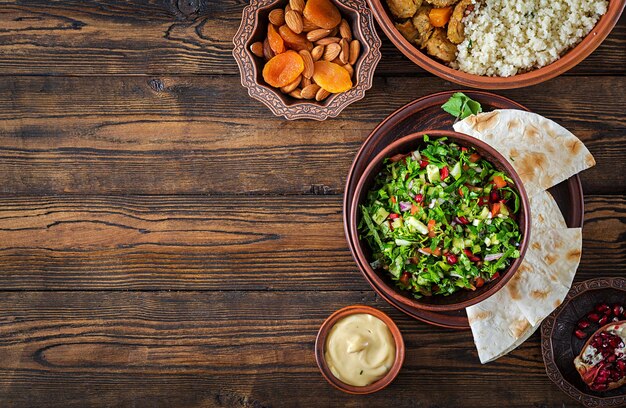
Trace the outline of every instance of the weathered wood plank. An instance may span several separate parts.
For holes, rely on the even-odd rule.
[[[261,103],[249,98],[236,77],[162,77],[149,79],[140,77],[91,78],[57,77],[0,77],[0,172],[3,176],[0,194],[132,194],[265,193],[296,194],[320,191],[339,193],[343,190],[348,169],[357,150],[370,131],[394,110],[416,98],[438,91],[456,89],[450,84],[437,78],[378,78],[366,98],[347,108],[339,118],[322,122],[300,121],[292,122],[273,117]],[[553,119],[570,129],[582,139],[596,157],[598,166],[582,174],[585,191],[592,194],[608,194],[626,191],[626,172],[616,171],[616,163],[626,162],[626,118],[619,102],[626,93],[626,77],[562,77],[529,89],[501,92],[537,112]]]
[[[27,75],[80,75],[95,76],[110,75],[239,74],[231,54],[233,37],[239,27],[242,9],[248,3],[237,0],[220,1],[198,0],[188,2],[173,0],[150,2],[141,0],[71,1],[62,2],[5,0],[0,2],[0,74]],[[626,19],[622,18],[615,30],[598,50],[570,73],[579,75],[622,74],[626,65]],[[401,55],[379,29],[379,34],[384,41],[382,61],[377,72],[383,75],[425,75],[423,71]]]
[[[93,292],[89,293],[55,292],[3,293],[0,303],[0,399],[3,407],[32,406],[62,407],[81,406],[215,406],[238,407],[299,406],[384,406],[415,407],[456,406],[459,400],[467,407],[500,407],[503,400],[511,407],[543,406],[552,407],[571,406],[571,401],[550,382],[543,369],[538,334],[509,356],[484,366],[479,363],[470,332],[440,329],[417,322],[394,310],[370,292],[191,292]],[[392,316],[402,331],[407,348],[404,366],[395,382],[385,390],[367,397],[350,396],[333,389],[318,373],[313,351],[316,333],[323,320],[334,310],[353,303],[366,303],[380,308]]]
[[[272,290],[291,291],[314,290],[372,290],[360,274],[349,252],[343,233],[340,196],[260,197],[139,196],[125,197],[70,197],[0,198],[0,290],[121,290],[137,289],[148,290]],[[577,276],[579,280],[600,276],[624,276],[626,268],[626,196],[589,196],[586,200],[583,258]]]

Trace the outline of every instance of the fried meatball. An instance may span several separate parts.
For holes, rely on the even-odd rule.
[[[414,43],[418,37],[419,33],[418,32],[410,20],[405,21],[407,22],[401,23],[395,23],[394,25],[403,36],[407,40],[412,43]]]
[[[432,8],[431,6],[423,5],[417,11],[412,20],[412,22],[418,33],[418,36],[415,42],[419,47],[423,48],[430,37],[433,31],[433,27],[430,22],[429,15],[430,11]]]

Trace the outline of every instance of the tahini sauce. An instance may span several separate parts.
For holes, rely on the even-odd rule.
[[[382,378],[391,368],[394,362],[396,353],[394,340],[390,331],[385,323],[373,315],[363,313],[348,316],[338,321],[331,329],[327,337],[325,352],[325,360],[335,377],[347,384],[355,386],[366,386]]]

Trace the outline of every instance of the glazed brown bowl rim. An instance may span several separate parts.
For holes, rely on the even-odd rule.
[[[379,25],[396,48],[417,65],[435,75],[452,82],[465,86],[484,89],[509,89],[525,87],[538,84],[558,76],[576,66],[586,58],[605,40],[617,23],[626,5],[626,0],[610,0],[607,11],[599,20],[591,31],[579,42],[558,59],[550,64],[527,72],[507,77],[494,77],[471,74],[451,68],[437,61],[418,49],[401,35],[394,25],[381,0],[367,0]]]
[[[318,367],[322,375],[330,385],[346,393],[359,395],[366,394],[370,394],[381,390],[387,387],[397,376],[403,364],[405,356],[405,347],[403,337],[395,322],[384,312],[376,308],[365,305],[357,304],[344,307],[332,313],[321,325],[316,338],[315,347],[315,356]],[[377,317],[386,324],[393,337],[396,350],[394,362],[391,368],[385,376],[373,383],[366,386],[355,386],[344,383],[334,376],[327,364],[324,355],[327,336],[334,325],[340,320],[348,316],[361,313],[368,314]]]
[[[249,96],[263,103],[275,116],[282,116],[289,120],[303,119],[324,120],[337,116],[349,105],[364,98],[367,90],[372,88],[375,70],[382,56],[380,51],[382,41],[376,32],[373,13],[369,8],[366,0],[330,0],[337,5],[344,17],[347,12],[354,19],[357,29],[353,29],[353,37],[361,42],[361,54],[354,66],[354,86],[346,92],[331,95],[324,102],[318,102],[307,100],[293,100],[293,103],[286,103],[280,91],[258,81],[260,65],[257,57],[253,55],[249,47],[259,27],[263,24],[259,18],[259,12],[270,8],[278,4],[287,2],[285,0],[252,0],[249,4],[244,7],[240,26],[232,41],[234,46],[232,54],[239,68],[241,83],[248,91]]]
[[[467,135],[453,131],[443,130],[427,130],[409,134],[394,141],[378,153],[370,162],[362,174],[353,193],[349,223],[350,232],[354,238],[354,243],[348,243],[353,247],[357,265],[373,284],[387,295],[407,306],[414,308],[438,312],[459,310],[476,304],[488,298],[504,287],[517,271],[523,260],[530,240],[531,214],[529,200],[522,181],[513,167],[497,150],[486,143]],[[401,146],[411,144],[423,138],[425,134],[432,138],[446,137],[454,141],[459,140],[468,145],[476,147],[480,150],[485,151],[494,158],[489,161],[504,168],[506,172],[513,180],[520,195],[521,209],[524,215],[523,220],[519,225],[522,233],[522,240],[519,247],[520,257],[514,260],[497,281],[490,283],[484,291],[466,300],[447,304],[428,304],[402,294],[374,271],[364,253],[359,235],[357,220],[358,216],[358,207],[361,203],[359,200],[368,178],[373,169],[393,151]],[[455,296],[458,292],[449,296]]]
[[[600,277],[574,283],[561,305],[544,320],[541,325],[541,348],[543,360],[547,376],[561,391],[585,406],[591,407],[620,406],[626,402],[626,394],[621,396],[601,397],[587,393],[570,383],[562,374],[556,363],[553,346],[553,340],[556,324],[569,303],[578,297],[588,292],[606,289],[614,289],[626,292],[626,278],[622,277]]]

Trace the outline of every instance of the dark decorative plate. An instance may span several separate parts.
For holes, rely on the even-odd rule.
[[[353,193],[360,177],[371,160],[388,144],[408,134],[432,129],[453,130],[454,118],[440,108],[455,91],[448,91],[429,95],[414,101],[397,110],[385,119],[372,131],[359,150],[348,173],[344,195],[343,212],[344,232],[351,248],[354,242],[347,229]],[[584,209],[582,188],[579,177],[576,175],[550,189],[562,212],[569,227],[582,227]],[[364,274],[365,278],[379,295],[389,303],[405,313],[421,321],[438,326],[459,329],[469,329],[469,324],[465,310],[439,313],[412,308],[399,304],[379,291]],[[523,106],[509,99],[492,93],[476,91],[462,91],[471,98],[480,102],[485,112],[497,109],[514,109],[529,110]],[[356,262],[359,262],[353,253]]]
[[[573,360],[580,352],[587,339],[582,340],[573,335],[577,322],[588,313],[599,303],[624,303],[626,299],[626,278],[600,278],[577,283],[572,288],[561,306],[545,319],[541,326],[542,352],[547,374],[550,379],[564,392],[587,407],[609,407],[626,406],[626,385],[610,391],[598,392],[590,390],[580,377],[573,364]],[[588,332],[592,333],[599,328],[597,324]]]

